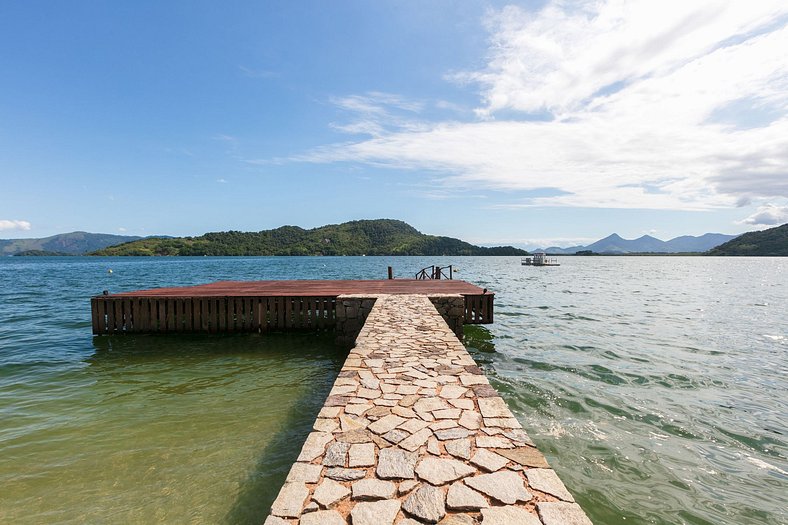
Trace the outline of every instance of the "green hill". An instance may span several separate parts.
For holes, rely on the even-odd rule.
[[[734,239],[712,249],[707,252],[708,255],[723,256],[788,256],[788,222],[787,224],[761,231],[751,232],[746,233]]]
[[[526,251],[511,247],[479,247],[454,238],[428,235],[423,234],[405,222],[386,219],[353,221],[336,225],[328,225],[308,230],[293,226],[284,226],[276,229],[257,232],[245,232],[235,231],[208,233],[198,237],[168,238],[147,238],[96,251],[91,255],[122,256],[232,256],[236,255],[257,256],[344,255],[525,255]]]

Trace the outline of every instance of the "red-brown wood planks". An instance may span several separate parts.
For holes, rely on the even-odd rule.
[[[333,327],[336,322],[336,297],[341,295],[420,294],[459,294],[465,297],[465,324],[487,324],[492,322],[494,294],[469,283],[457,280],[434,280],[394,279],[395,280],[329,281],[304,280],[290,281],[255,281],[243,282],[227,281],[189,287],[164,288],[91,297],[91,317],[94,334],[133,332],[262,332],[270,330],[303,329],[321,329]]]
[[[162,288],[112,294],[106,297],[134,296],[163,297],[193,296],[202,297],[233,297],[242,296],[289,297],[334,296],[346,294],[428,294],[444,293],[468,295],[483,295],[483,289],[467,282],[458,280],[432,280],[394,279],[392,280],[301,280],[279,281],[224,281],[187,287]]]

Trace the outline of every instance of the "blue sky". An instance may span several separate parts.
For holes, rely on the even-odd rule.
[[[568,245],[592,241],[614,232],[630,239],[647,233],[662,238],[709,232],[736,233],[788,223],[788,7],[784,2],[666,1],[488,2],[440,1],[242,2],[3,2],[0,11],[0,238],[41,237],[74,230],[141,235],[198,235],[208,231],[268,229],[288,224],[311,227],[363,218],[401,218],[426,233],[448,235],[483,244]]]

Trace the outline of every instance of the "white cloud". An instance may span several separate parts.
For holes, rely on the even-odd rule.
[[[27,221],[21,220],[0,220],[0,231],[7,230],[17,230],[26,231],[31,229],[31,223]]]
[[[216,180],[216,182],[221,183],[227,183],[227,180],[223,178],[220,178]]]
[[[378,92],[369,92],[365,94],[331,98],[331,102],[339,108],[351,114],[353,118],[350,123],[332,123],[331,127],[343,133],[369,135],[373,137],[383,136],[394,131],[407,131],[411,132],[425,129],[424,125],[414,121],[414,117],[424,109],[424,104],[416,101],[411,101],[394,94]]]
[[[444,100],[439,100],[435,102],[435,107],[439,109],[454,112],[460,114],[464,114],[469,113],[469,109],[459,104]]]
[[[363,95],[355,95],[344,97],[334,98],[331,102],[344,109],[351,110],[363,113],[376,114],[383,114],[387,113],[387,108],[392,108],[417,113],[423,109],[423,103],[408,100],[395,94],[371,91]]]
[[[424,171],[435,185],[523,191],[522,205],[703,210],[788,197],[788,53],[788,5],[783,1],[740,2],[736,1],[668,2],[610,0],[569,3],[555,0],[536,13],[511,6],[491,15],[487,22],[491,33],[490,60],[483,70],[452,75],[455,79],[482,87],[478,121],[469,122],[428,122],[417,119],[422,105],[381,93],[337,99],[334,103],[358,116],[353,122],[334,127],[344,132],[369,134],[369,139],[320,147],[295,159],[319,163],[345,161]],[[740,122],[728,107],[746,115],[748,105],[758,109],[759,119]]]
[[[466,79],[483,84],[486,105],[481,111],[489,112],[509,108],[525,111],[550,110],[560,115],[584,109],[598,99],[603,89],[626,84],[636,84],[649,79],[663,79],[722,47],[726,43],[772,25],[779,16],[786,14],[785,2],[764,0],[752,3],[714,0],[687,2],[683,1],[611,0],[605,1],[553,2],[536,14],[513,7],[508,7],[493,15],[488,22],[493,32],[490,64],[484,71],[465,73]],[[768,55],[781,54],[778,48]]]
[[[739,222],[739,224],[743,224],[759,226],[774,226],[788,223],[788,206],[779,206],[772,204],[768,204],[759,207],[756,212]]]

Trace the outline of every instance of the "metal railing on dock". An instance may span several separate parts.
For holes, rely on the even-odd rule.
[[[416,280],[428,280],[453,279],[453,271],[454,273],[453,265],[442,267],[436,265],[432,265],[422,269],[416,273]],[[449,273],[445,273],[447,269]]]

